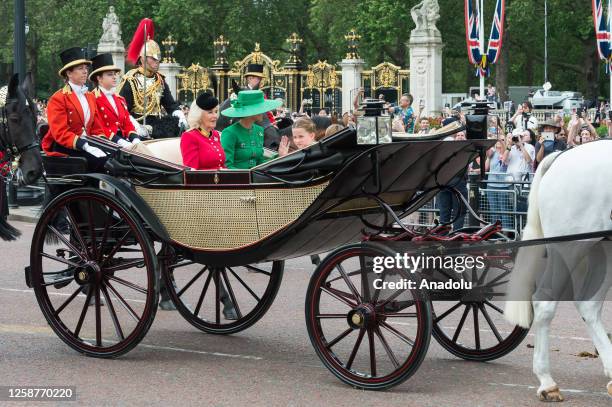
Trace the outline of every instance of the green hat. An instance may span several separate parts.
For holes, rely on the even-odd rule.
[[[257,115],[267,112],[281,106],[282,102],[275,100],[264,100],[264,93],[260,90],[245,90],[239,92],[237,99],[231,101],[231,107],[222,111],[221,114],[228,117],[235,117],[239,118]]]

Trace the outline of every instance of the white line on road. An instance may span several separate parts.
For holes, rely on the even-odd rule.
[[[608,396],[608,392],[595,392],[587,390],[575,389],[563,389],[563,388],[559,390],[562,392],[569,393],[586,394],[595,395]],[[515,387],[531,389],[537,390],[537,386],[517,384],[507,383],[496,383],[490,382],[489,385],[496,386]]]
[[[575,336],[569,336],[549,335],[550,338],[564,340],[585,341],[590,342],[593,340],[590,338]],[[401,322],[389,321],[390,324],[409,326],[416,326],[416,324],[407,323]],[[455,330],[458,328],[455,326],[442,326],[442,328],[451,330]],[[479,332],[493,333],[491,330],[479,328]],[[498,332],[502,334],[510,334],[510,331],[499,330]],[[472,331],[473,329],[467,327],[463,327],[461,331]],[[530,334],[526,335],[531,337],[536,336],[532,333],[528,333]]]
[[[28,293],[32,294],[34,293],[33,289],[18,289],[4,288],[0,288],[0,290],[4,291],[15,292],[24,293]],[[48,292],[47,295],[63,296],[67,297],[73,294],[68,293],[64,293]],[[126,298],[125,297],[126,301],[141,303],[145,303],[145,301],[141,300]],[[87,297],[83,294],[79,294],[78,297]]]
[[[239,359],[256,360],[264,360],[264,358],[259,356],[238,354],[232,354],[220,352],[197,350],[147,344],[140,343],[138,347],[153,349],[187,353],[220,357]],[[0,333],[5,333],[23,335],[31,335],[53,337],[54,335],[52,330],[48,327],[41,327],[26,325],[20,325],[0,324]]]

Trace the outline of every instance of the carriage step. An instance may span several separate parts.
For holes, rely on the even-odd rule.
[[[24,270],[25,274],[25,281],[28,288],[32,288],[31,279],[31,268],[30,266],[26,266]]]

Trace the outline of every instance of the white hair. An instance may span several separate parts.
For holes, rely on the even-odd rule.
[[[189,112],[187,116],[187,120],[189,127],[189,129],[196,129],[200,127],[200,123],[203,111],[196,103],[195,99],[191,104]]]

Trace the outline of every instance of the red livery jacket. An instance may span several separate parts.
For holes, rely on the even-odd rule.
[[[68,84],[54,93],[48,101],[47,112],[49,129],[42,141],[42,148],[49,156],[64,156],[70,153],[66,149],[71,150],[82,149],[85,142],[80,136],[85,128],[85,134],[92,136],[105,136],[104,130],[96,119],[96,104],[94,95],[90,92],[86,92],[85,95],[89,106],[90,114],[89,120],[85,123],[83,110],[76,94],[72,90]]]
[[[128,110],[126,100],[121,96],[113,93],[113,97],[117,110],[117,112],[101,89],[97,88],[92,92],[95,97],[97,110],[96,115],[97,124],[104,129],[104,133],[106,137],[116,142],[118,131],[120,131],[122,137],[131,141],[138,135],[130,119],[130,115]]]

